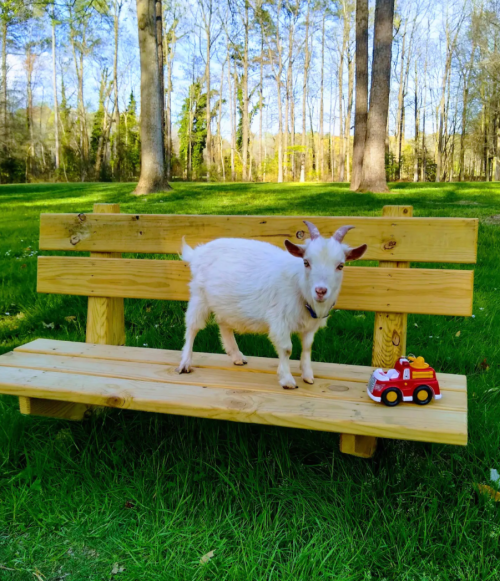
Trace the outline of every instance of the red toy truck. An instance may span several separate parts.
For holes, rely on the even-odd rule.
[[[390,407],[398,405],[401,401],[412,402],[419,405],[426,405],[432,400],[433,395],[436,400],[441,398],[441,393],[434,369],[425,362],[423,357],[416,357],[411,356],[400,358],[396,363],[394,368],[385,372],[381,369],[375,370],[370,379],[367,390],[368,394],[372,400],[383,403]]]

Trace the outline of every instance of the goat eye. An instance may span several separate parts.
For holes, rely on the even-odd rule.
[[[309,261],[305,259],[304,261],[304,265],[306,268],[310,267],[310,263]]]
[[[337,266],[337,270],[343,270],[344,266],[344,264],[340,264]]]

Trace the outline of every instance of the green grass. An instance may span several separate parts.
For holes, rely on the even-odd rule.
[[[442,371],[467,374],[469,381],[469,444],[466,448],[382,440],[373,461],[344,456],[338,450],[338,436],[333,434],[113,410],[80,423],[20,416],[14,397],[0,396],[0,581],[177,580],[439,580],[499,580],[500,506],[476,494],[473,483],[488,483],[490,468],[500,468],[500,267],[500,226],[488,217],[500,213],[500,186],[493,184],[398,184],[386,195],[350,194],[346,185],[176,184],[172,192],[138,199],[130,195],[132,184],[17,185],[0,187],[0,353],[38,337],[84,341],[86,300],[79,297],[36,295],[35,286],[40,212],[90,212],[94,202],[119,202],[123,212],[165,213],[379,215],[383,204],[413,204],[415,216],[463,216],[480,218],[479,257],[475,280],[474,318],[410,316],[408,350],[419,353]],[[336,312],[314,344],[313,360],[370,364],[373,314]],[[184,304],[127,301],[127,344],[180,349],[182,343]],[[274,356],[265,337],[244,336],[240,340],[242,351],[249,355]],[[214,324],[198,336],[195,349],[221,352]],[[200,565],[200,557],[214,549],[215,555],[207,565]],[[293,357],[300,352],[295,343]]]

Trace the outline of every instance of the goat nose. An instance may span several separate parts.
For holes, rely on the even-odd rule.
[[[325,296],[327,292],[327,288],[323,287],[316,287],[315,290],[316,294],[320,297],[324,297],[324,294]]]

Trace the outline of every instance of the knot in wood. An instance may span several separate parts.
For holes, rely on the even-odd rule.
[[[385,243],[383,248],[386,250],[390,250],[394,248],[397,244],[398,243],[394,240],[390,240]]]
[[[117,408],[121,408],[124,407],[125,403],[125,399],[118,396],[112,396],[107,399],[106,406]]]
[[[305,232],[302,230],[300,230],[296,232],[296,238],[298,239],[302,239],[304,238]]]
[[[392,336],[392,342],[395,347],[397,347],[400,345],[401,339],[399,334],[395,329]]]
[[[333,392],[344,392],[349,390],[350,389],[346,386],[336,385],[330,385],[327,389]]]
[[[77,235],[72,235],[70,239],[70,243],[75,246],[80,242],[80,237]]]
[[[78,220],[79,218],[80,222],[82,222],[86,221],[86,215],[84,213],[80,213],[79,215],[78,213]]]

